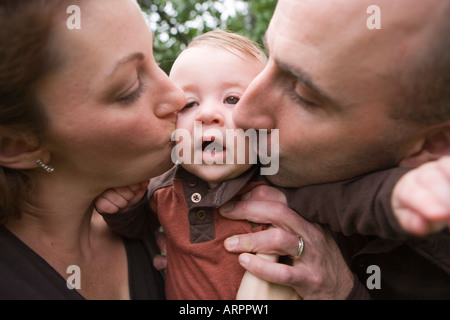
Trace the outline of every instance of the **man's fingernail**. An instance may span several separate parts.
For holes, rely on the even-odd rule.
[[[227,239],[226,239],[224,244],[226,249],[229,250],[231,250],[237,247],[239,241],[237,237],[234,236]]]
[[[227,213],[233,210],[234,206],[234,203],[230,202],[226,204],[221,207],[220,209],[222,212]]]
[[[246,266],[249,264],[249,258],[247,254],[241,254],[239,257],[239,259],[241,266],[245,267]]]

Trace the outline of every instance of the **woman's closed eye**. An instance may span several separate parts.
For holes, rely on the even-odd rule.
[[[141,96],[144,93],[145,89],[142,83],[140,81],[137,88],[137,89],[128,94],[125,94],[125,96],[121,97],[118,99],[120,103],[125,104],[130,104],[136,102]]]

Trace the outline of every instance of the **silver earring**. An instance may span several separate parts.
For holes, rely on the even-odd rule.
[[[36,163],[43,169],[47,172],[50,173],[54,172],[54,168],[53,167],[49,165],[44,163],[41,159],[37,159],[39,160],[36,160]]]

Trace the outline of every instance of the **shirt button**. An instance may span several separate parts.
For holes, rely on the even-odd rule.
[[[198,211],[197,211],[196,215],[198,220],[201,220],[202,221],[206,219],[207,214],[205,210],[200,210]]]
[[[194,178],[189,178],[187,182],[187,183],[189,187],[193,187],[197,186],[198,183],[196,179]]]
[[[193,195],[192,193],[191,200],[193,203],[197,203],[200,202],[202,197],[201,196],[199,193],[194,193]]]

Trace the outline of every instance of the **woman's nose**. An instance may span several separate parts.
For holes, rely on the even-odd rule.
[[[184,107],[185,101],[185,96],[183,91],[171,81],[167,75],[161,70],[162,75],[161,80],[160,91],[156,94],[160,94],[160,102],[155,113],[157,117],[163,118],[167,116],[175,113],[179,111]]]

